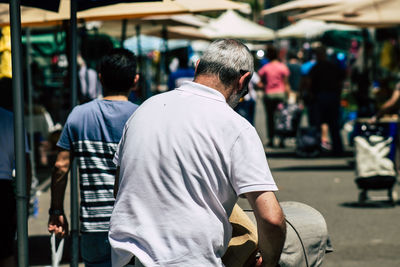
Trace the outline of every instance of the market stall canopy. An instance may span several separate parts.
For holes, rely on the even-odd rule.
[[[60,23],[64,20],[68,20],[70,17],[70,0],[64,0],[59,3],[60,4],[57,12],[48,11],[38,8],[21,6],[21,24],[24,26],[49,25]],[[0,4],[0,26],[9,25],[10,21],[9,12],[9,4]]]
[[[189,13],[189,14],[167,15],[150,16],[140,19],[139,23],[147,23],[172,26],[186,26],[201,27],[206,25],[209,21],[209,17],[197,15],[194,15]]]
[[[205,25],[209,20],[209,18],[205,16],[190,14],[167,15],[151,16],[137,19],[130,19],[125,22],[118,20],[96,21],[90,21],[85,23],[86,29],[89,30],[94,30],[97,32],[105,34],[119,39],[121,36],[122,28],[123,23],[126,23],[125,32],[126,36],[132,36],[136,34],[136,26],[140,25],[140,30],[143,34],[147,34],[152,35],[161,36],[161,33],[157,34],[156,31],[162,31],[162,25],[169,26],[186,26],[198,27]],[[179,31],[184,28],[178,27]],[[187,28],[191,31],[191,27]]]
[[[251,14],[251,8],[249,4],[225,0],[173,0],[176,2],[186,8],[189,12],[193,13],[197,13],[211,11],[237,10],[243,13],[247,14]]]
[[[168,26],[170,27],[166,27],[166,34],[168,39],[176,39],[197,40],[210,40],[211,38],[200,31],[199,28],[195,27],[187,26]],[[142,33],[148,35],[160,37],[163,37],[162,31],[163,32],[162,26],[157,26],[155,27],[154,27],[142,30]]]
[[[57,12],[59,8],[60,0],[39,0],[41,1],[33,0],[21,0],[20,3],[22,6],[29,7],[33,7],[52,11]],[[10,0],[0,0],[0,3],[4,3],[9,4],[10,2]]]
[[[135,18],[141,18],[146,16],[191,13],[232,9],[249,10],[249,5],[225,0],[176,0],[150,1],[146,0],[142,2],[136,1],[123,1],[128,3],[120,3],[107,6],[98,7],[78,12],[77,17],[86,21],[99,20],[115,20]],[[21,7],[21,22],[23,26],[31,26],[59,24],[70,18],[70,0],[60,0],[59,5],[58,12],[47,11],[42,9],[31,7]],[[9,4],[0,4],[0,26],[9,25]],[[97,5],[106,1],[94,0],[78,0],[83,2],[87,1],[92,2],[96,2]],[[42,6],[38,4],[33,5],[38,2],[42,3],[42,1],[36,1],[31,0],[33,6],[37,7]],[[78,2],[80,10],[88,4],[83,6]],[[107,3],[123,2],[121,1],[108,1]],[[50,0],[43,1],[45,3]],[[53,2],[59,2],[56,0]],[[49,6],[54,7],[54,5]]]
[[[78,11],[84,10],[97,7],[103,6],[114,5],[112,4],[123,3],[142,2],[162,2],[163,0],[116,0],[75,0],[77,1]],[[33,0],[29,0],[31,1]],[[46,0],[48,1],[50,0]]]
[[[78,13],[78,18],[88,20],[99,20],[122,19],[136,18],[154,15],[156,15],[190,13],[197,13],[209,11],[217,11],[231,9],[247,10],[250,6],[248,4],[238,3],[232,1],[222,0],[173,0],[175,1],[165,0],[161,2],[133,3],[122,3],[104,7],[94,8],[84,11]]]
[[[323,21],[306,19],[303,19],[291,25],[277,31],[277,37],[282,38],[313,38],[321,36],[325,32],[334,30],[345,31],[357,31],[361,30],[357,27],[348,25],[333,23],[327,23]]]
[[[292,1],[279,5],[275,6],[271,8],[263,10],[261,13],[263,15],[267,15],[282,12],[300,10],[305,10],[322,7],[329,6],[338,2],[343,1],[341,0],[294,0],[296,1]]]
[[[274,31],[266,27],[262,26],[247,19],[241,16],[232,10],[228,10],[217,18],[218,19],[213,20],[207,25],[199,29],[204,35],[208,36],[213,39],[224,38],[232,38],[245,40],[260,41],[265,41],[272,40],[276,37]]]
[[[400,18],[399,14],[400,6],[400,0],[355,0],[351,1],[345,1],[329,7],[313,10],[297,16],[296,18],[305,18],[356,25],[362,27],[388,27],[398,25],[400,24]]]

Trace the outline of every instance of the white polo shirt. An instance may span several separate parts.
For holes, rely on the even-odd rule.
[[[228,219],[238,196],[246,192],[259,191],[276,191],[277,188],[269,169],[262,144],[254,128],[227,104],[223,95],[216,90],[193,82],[187,82],[175,90],[152,97],[140,106],[128,121],[114,159],[115,163],[120,166],[120,187],[111,218],[109,237],[112,248],[113,266],[124,266],[134,254],[146,266],[222,266],[221,259],[231,237],[231,226]]]

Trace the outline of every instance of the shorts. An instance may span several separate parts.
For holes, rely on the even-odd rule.
[[[82,232],[81,235],[81,253],[83,261],[86,267],[111,267],[111,247],[108,238],[108,232]]]
[[[13,185],[13,181],[11,180],[0,179],[0,209],[2,212],[2,218],[0,221],[0,259],[3,259],[13,255],[14,253],[15,242],[17,221],[16,218],[16,202]]]

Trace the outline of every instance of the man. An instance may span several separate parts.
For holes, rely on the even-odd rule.
[[[115,150],[122,135],[124,124],[138,106],[126,100],[129,92],[135,85],[138,79],[136,72],[136,60],[134,54],[124,49],[114,49],[101,60],[99,68],[100,78],[104,89],[105,97],[101,100],[94,100],[88,103],[76,107],[69,116],[57,145],[62,150],[58,153],[52,177],[51,194],[51,207],[49,211],[49,219],[48,230],[62,237],[68,233],[68,224],[63,211],[63,203],[68,173],[71,161],[76,156],[79,165],[81,204],[80,216],[81,220],[81,254],[86,266],[111,266],[111,253],[107,235],[109,227],[109,221],[114,203],[113,188],[116,167],[112,161]]]
[[[79,94],[79,99],[81,104],[85,103],[102,96],[102,87],[100,82],[98,78],[97,72],[93,69],[87,66],[85,60],[79,54],[77,59],[79,67],[79,73],[78,71],[80,89]]]
[[[129,263],[137,266],[222,266],[221,258],[224,254],[231,236],[231,225],[228,218],[239,195],[247,197],[254,210],[257,220],[259,245],[265,266],[277,266],[285,237],[285,226],[283,213],[274,194],[277,188],[268,167],[263,146],[255,130],[249,122],[232,109],[247,92],[247,85],[254,70],[252,55],[246,46],[235,40],[219,40],[212,43],[197,63],[194,82],[187,82],[177,89],[149,98],[128,121],[114,159],[118,167],[119,179],[116,179],[116,200],[110,223],[109,241],[112,247],[112,256],[113,266],[124,266]]]
[[[326,47],[322,46],[316,48],[316,63],[312,68],[309,74],[309,85],[311,97],[311,101],[309,107],[309,112],[310,124],[320,130],[323,123],[328,125],[332,143],[332,155],[339,156],[343,154],[343,146],[340,134],[340,100],[343,83],[345,76],[345,72],[333,63],[327,60],[326,55]]]

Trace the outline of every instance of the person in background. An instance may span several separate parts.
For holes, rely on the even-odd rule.
[[[170,65],[170,68],[171,72],[169,75],[167,84],[168,86],[168,90],[172,90],[179,87],[186,81],[193,81],[195,71],[193,66],[191,66],[188,57],[188,53],[187,49],[183,49],[178,56],[173,59]]]
[[[14,130],[14,120],[12,111],[13,105],[11,79],[9,78],[2,78],[0,81],[0,95],[0,127],[1,131],[0,138],[0,207],[2,211],[2,218],[0,221],[0,267],[11,267],[16,266],[15,249],[15,239],[17,223],[16,202],[13,172],[15,168]],[[26,187],[27,205],[29,205],[31,186],[32,181],[31,168],[29,157],[28,137],[25,134],[25,150],[26,154],[25,158],[26,170]],[[4,87],[5,83],[9,86]]]
[[[253,73],[252,77],[249,83],[248,88],[249,92],[243,98],[241,102],[235,107],[235,111],[237,112],[245,118],[254,126],[254,120],[256,104],[257,95],[256,88],[260,80],[260,78],[257,73]]]
[[[260,88],[264,88],[264,104],[266,112],[267,122],[268,141],[267,146],[272,147],[274,146],[275,129],[275,123],[274,118],[275,112],[279,104],[284,102],[287,96],[291,91],[289,82],[289,78],[290,72],[287,66],[279,61],[278,57],[278,53],[275,47],[270,45],[267,48],[266,54],[269,61],[270,62],[265,65],[257,72],[260,77],[260,81],[258,85]],[[284,139],[281,139],[279,144],[282,148],[284,145]]]
[[[78,55],[77,61],[79,66],[79,73],[78,71],[80,89],[79,94],[79,100],[81,104],[88,102],[99,97],[101,98],[103,94],[103,90],[97,73],[95,69],[89,68],[84,60],[81,55]]]
[[[327,123],[332,141],[332,154],[339,156],[343,154],[343,146],[340,134],[340,100],[343,83],[346,73],[335,64],[327,60],[326,55],[326,49],[324,46],[316,47],[316,63],[312,68],[309,74],[309,81],[310,99],[309,112],[310,124],[320,131],[322,123]]]
[[[302,77],[301,64],[298,58],[296,53],[294,51],[290,51],[288,54],[288,59],[287,66],[289,70],[290,74],[288,80],[290,85],[291,91],[297,95],[298,96],[299,95],[301,79]]]
[[[79,170],[80,196],[81,202],[80,211],[81,227],[81,255],[86,266],[97,266],[102,267],[111,266],[111,251],[108,239],[109,221],[114,204],[113,189],[116,168],[112,160],[116,148],[122,134],[125,123],[138,106],[128,101],[128,94],[138,81],[138,76],[136,72],[136,59],[133,53],[124,49],[114,49],[102,58],[99,64],[100,79],[104,89],[104,98],[94,100],[74,108],[68,117],[57,145],[59,150],[52,175],[51,192],[51,203],[49,214],[48,231],[62,237],[68,234],[68,223],[65,216],[63,206],[67,177],[73,157],[77,159]]]
[[[254,69],[253,57],[247,47],[239,41],[230,39],[221,39],[213,42],[204,52],[196,66],[195,78],[193,82],[187,82],[177,89],[151,97],[134,114],[127,123],[113,161],[118,165],[115,188],[116,199],[110,223],[109,239],[112,247],[112,259],[114,267],[129,265],[140,266],[223,266],[221,258],[224,254],[231,239],[232,227],[228,219],[239,196],[245,196],[250,203],[256,216],[260,251],[262,256],[263,266],[277,266],[286,235],[286,226],[283,213],[274,193],[277,188],[269,169],[263,146],[255,129],[250,123],[232,109],[248,91],[247,87]]]

